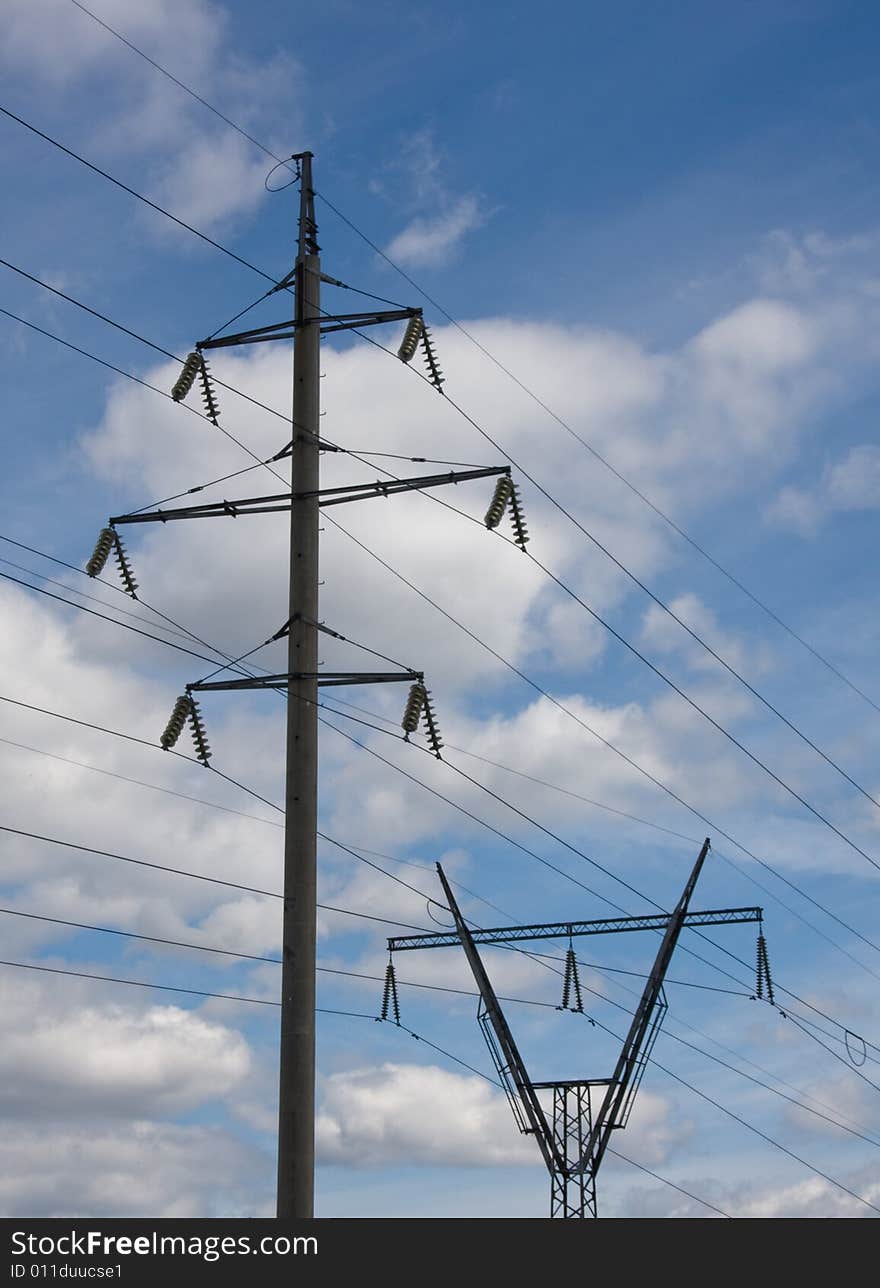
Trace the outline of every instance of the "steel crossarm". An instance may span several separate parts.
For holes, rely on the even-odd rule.
[[[422,673],[406,671],[390,673],[366,673],[350,672],[328,673],[284,673],[225,681],[201,681],[186,685],[187,691],[223,691],[286,688],[291,682],[309,679],[317,681],[318,687],[344,686],[360,684],[402,682],[417,682],[424,678]]]
[[[398,479],[380,480],[370,483],[314,491],[290,492],[229,500],[171,509],[150,510],[110,517],[109,526],[154,522],[165,523],[178,520],[220,517],[239,517],[254,514],[289,511],[293,502],[318,497],[319,508],[366,499],[385,497],[403,492],[421,490],[510,473],[510,466],[498,466]]]
[[[637,917],[609,918],[595,920],[508,926],[495,928],[471,929],[469,933],[476,944],[491,944],[647,930],[664,931],[667,927],[670,915],[662,913]],[[761,922],[764,910],[758,906],[687,912],[682,921],[682,927]],[[458,933],[451,932],[394,937],[388,939],[389,949],[396,952],[413,949],[458,946],[460,942]]]

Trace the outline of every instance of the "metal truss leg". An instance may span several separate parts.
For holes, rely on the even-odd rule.
[[[590,1089],[587,1083],[563,1083],[553,1086],[553,1133],[560,1153],[567,1163],[564,1174],[555,1168],[551,1173],[551,1218],[584,1218],[597,1216],[595,1177],[591,1171],[572,1173],[569,1168],[574,1167],[582,1157],[592,1127]]]

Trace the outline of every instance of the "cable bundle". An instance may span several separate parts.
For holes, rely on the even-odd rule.
[[[442,741],[429,693],[422,681],[418,681],[411,686],[401,724],[405,732],[405,740],[409,741],[409,736],[417,730],[421,719],[424,717],[427,739],[432,750],[437,758],[441,758]]]
[[[409,363],[413,357],[424,330],[423,316],[419,313],[409,319],[401,344],[398,350],[398,357],[405,363]]]
[[[174,401],[180,401],[184,399],[191,389],[195,379],[201,368],[202,362],[201,355],[195,351],[191,351],[184,361],[180,375],[172,388],[171,396]]]
[[[517,487],[508,473],[498,479],[493,497],[484,519],[487,529],[497,528],[505,512],[509,510],[516,543],[524,550],[526,543],[529,539]]]

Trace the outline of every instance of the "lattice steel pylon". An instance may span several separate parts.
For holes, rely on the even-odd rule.
[[[437,934],[390,938],[390,951],[461,944],[479,989],[478,1019],[496,1070],[521,1133],[534,1136],[550,1175],[550,1217],[576,1218],[597,1217],[596,1177],[612,1132],[625,1127],[667,1008],[663,982],[683,926],[761,921],[763,913],[758,906],[689,913],[689,903],[711,844],[706,838],[677,905],[670,914],[475,930],[467,926],[440,864],[437,869],[456,930]],[[664,931],[660,947],[613,1072],[610,1078],[534,1082],[530,1079],[477,948],[477,943],[499,943],[647,929]],[[552,1091],[552,1110],[550,1122],[537,1092]],[[601,1091],[595,1111],[592,1097]]]

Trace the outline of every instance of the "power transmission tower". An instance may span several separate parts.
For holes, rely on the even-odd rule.
[[[707,838],[673,913],[586,921],[469,929],[440,864],[436,866],[455,926],[455,931],[388,938],[389,952],[459,945],[463,948],[480,994],[478,1021],[520,1132],[534,1136],[551,1178],[550,1217],[581,1218],[597,1216],[596,1179],[613,1130],[625,1127],[667,1008],[663,984],[680,932],[685,927],[762,921],[762,909],[755,907],[689,912],[689,903],[710,846]],[[663,931],[661,944],[613,1072],[609,1078],[532,1082],[478,951],[477,944],[505,944],[568,937],[562,1008],[584,1012],[572,940],[575,936],[640,931]],[[758,993],[764,979],[770,988],[769,965],[762,977],[767,951],[761,957],[762,934],[759,939]],[[550,1122],[538,1091],[552,1092],[552,1108]],[[396,1003],[393,966],[389,965],[389,974]],[[597,1112],[593,1114],[593,1098],[600,1093]]]
[[[219,407],[204,356],[208,349],[294,339],[292,440],[273,459],[291,458],[290,492],[115,516],[102,531],[86,570],[96,577],[114,549],[125,589],[135,598],[137,588],[117,529],[119,525],[290,512],[290,575],[287,622],[270,638],[289,641],[286,673],[223,681],[199,681],[186,685],[160,742],[170,749],[189,721],[198,757],[207,765],[211,753],[193,693],[212,690],[279,689],[287,692],[283,945],[282,963],[277,1216],[287,1220],[314,1216],[315,1005],[318,775],[318,690],[321,686],[410,681],[411,687],[402,724],[408,738],[424,718],[428,740],[438,758],[441,744],[423,672],[409,670],[389,673],[318,672],[318,632],[343,638],[319,620],[319,512],[324,507],[481,478],[497,477],[495,493],[486,515],[486,527],[495,528],[506,511],[510,513],[515,539],[522,548],[528,539],[509,465],[325,489],[320,488],[320,452],[338,449],[320,438],[320,342],[322,334],[398,321],[408,323],[397,356],[408,363],[421,345],[430,383],[440,392],[443,379],[420,308],[341,314],[326,313],[321,306],[321,284],[346,285],[322,273],[315,217],[311,152],[294,155],[301,187],[296,267],[273,290],[294,292],[293,317],[272,325],[200,341],[187,358],[171,396],[181,401],[199,378],[207,417],[218,425]]]

